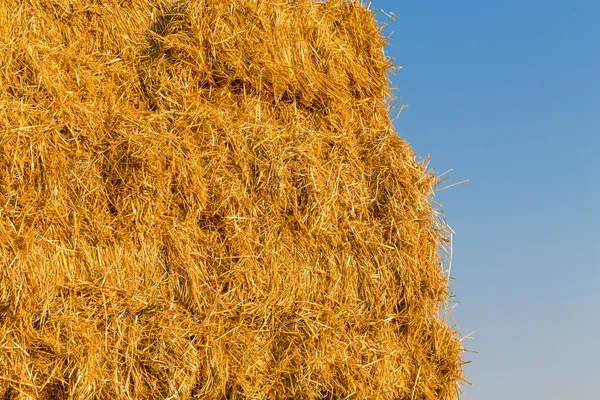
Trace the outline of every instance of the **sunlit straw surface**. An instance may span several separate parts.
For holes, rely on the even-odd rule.
[[[392,63],[383,55],[384,40],[371,12],[358,3],[341,1],[233,0],[229,1],[103,0],[0,0],[0,397],[4,399],[322,399],[453,399],[462,375],[460,338],[437,313],[448,297],[448,284],[438,255],[447,233],[430,202],[436,178],[415,160],[412,150],[393,130],[389,115],[388,73]]]

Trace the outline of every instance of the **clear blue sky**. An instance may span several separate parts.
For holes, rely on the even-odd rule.
[[[474,385],[465,387],[464,400],[531,400],[600,399],[600,214],[600,2],[576,0],[434,1],[373,0],[370,8],[396,14],[396,20],[388,22],[385,32],[394,34],[387,52],[403,69],[392,79],[402,103],[409,106],[395,122],[399,135],[408,140],[420,156],[431,155],[431,166],[440,172],[453,168],[453,182],[469,178],[471,182],[437,194],[455,234],[451,286],[458,302],[454,314],[463,335],[475,330],[474,339],[466,342],[467,347],[479,353],[467,355],[466,376]]]

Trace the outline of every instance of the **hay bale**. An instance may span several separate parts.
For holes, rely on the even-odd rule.
[[[145,398],[263,399],[452,399],[461,380],[460,341],[437,312],[448,299],[448,283],[441,270],[439,250],[446,233],[430,203],[435,178],[415,157],[409,146],[394,133],[387,107],[389,60],[383,55],[384,40],[371,12],[355,1],[265,0],[198,1],[50,0],[1,1],[0,6],[0,359],[0,397],[7,399],[122,399]]]

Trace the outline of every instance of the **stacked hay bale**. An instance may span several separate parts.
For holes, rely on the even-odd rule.
[[[256,399],[454,399],[461,376],[460,341],[438,314],[448,297],[448,284],[440,267],[439,248],[445,234],[430,203],[435,177],[417,162],[409,146],[395,134],[389,118],[387,74],[392,64],[383,54],[384,41],[371,12],[355,1],[265,0],[193,1],[59,0],[0,1],[0,397],[4,399],[126,399],[151,398]]]

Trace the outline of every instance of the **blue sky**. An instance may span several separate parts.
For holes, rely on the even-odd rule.
[[[441,202],[449,223],[455,231],[451,286],[458,303],[453,313],[463,335],[476,331],[465,346],[479,353],[467,355],[466,376],[474,385],[465,387],[463,399],[508,400],[599,399],[600,364],[600,155],[600,1],[506,0],[502,2],[472,1],[419,1],[373,0],[370,8],[396,14],[395,20],[387,23],[385,34],[393,33],[387,52],[403,69],[392,79],[406,108],[394,123],[399,135],[407,140],[420,156],[431,155],[431,166],[440,173],[452,168],[452,183],[470,178],[470,182],[436,194],[436,200]]]

